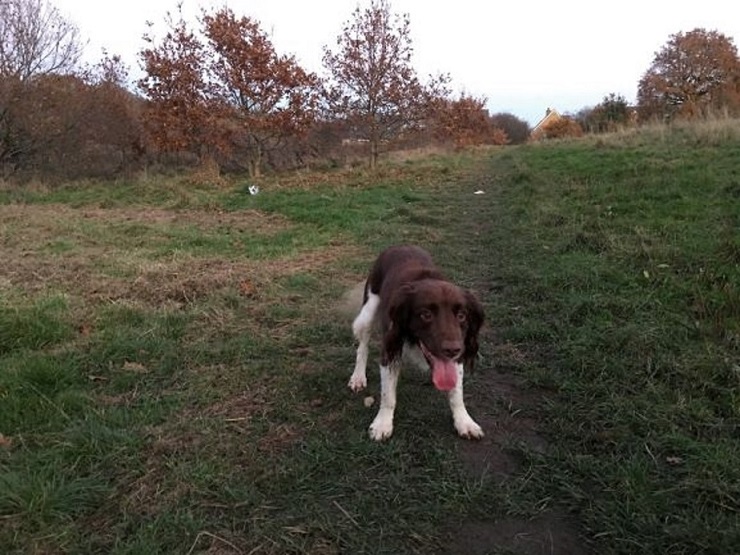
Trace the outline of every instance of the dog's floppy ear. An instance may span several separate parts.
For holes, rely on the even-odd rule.
[[[413,303],[415,288],[409,284],[404,284],[397,289],[390,298],[388,313],[389,321],[388,328],[383,339],[381,363],[386,366],[401,355],[405,338],[408,336],[408,328],[410,319],[412,315]]]
[[[467,327],[465,339],[464,362],[467,369],[473,369],[475,362],[479,350],[478,335],[485,319],[485,315],[483,307],[480,302],[471,291],[467,290],[465,292],[467,319]]]

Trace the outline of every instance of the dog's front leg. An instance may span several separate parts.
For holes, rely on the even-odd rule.
[[[366,368],[367,364],[369,349],[369,345],[372,328],[379,302],[379,297],[370,292],[367,299],[360,312],[354,321],[352,326],[353,332],[358,342],[355,367],[348,384],[351,390],[355,392],[359,392],[367,386]]]
[[[463,385],[464,371],[463,364],[456,364],[457,376],[456,386],[449,392],[448,397],[449,403],[452,413],[455,428],[461,437],[469,439],[479,439],[483,437],[484,433],[482,429],[470,416],[465,406],[463,398]]]
[[[369,429],[370,438],[379,441],[389,438],[392,434],[393,430],[393,421],[396,404],[396,392],[400,370],[400,365],[398,361],[393,361],[387,366],[380,366],[381,386],[381,398],[379,411]]]

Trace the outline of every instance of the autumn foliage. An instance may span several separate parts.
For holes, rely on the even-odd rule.
[[[114,68],[115,62],[108,60],[80,75],[44,74],[24,81],[10,78],[0,79],[0,166],[6,175],[33,172],[62,177],[76,177],[89,176],[112,177],[137,167],[143,154],[141,120],[140,116],[141,102],[112,77],[121,68]]]
[[[568,116],[562,116],[549,122],[542,128],[542,137],[548,139],[569,138],[582,136],[584,132],[580,124],[572,118]]]
[[[48,172],[64,177],[95,173],[107,175],[121,169],[123,163],[133,159],[128,154],[129,138],[121,135],[122,125],[111,124],[106,118],[114,112],[125,119],[129,94],[120,94],[117,86],[110,87],[102,73],[80,67],[79,60],[82,53],[82,44],[77,27],[63,17],[55,7],[45,0],[5,0],[0,3],[0,165],[1,177],[29,171]]]
[[[279,53],[258,21],[225,7],[202,11],[196,20],[185,19],[179,10],[166,14],[163,36],[146,35],[139,56],[145,75],[132,85],[119,56],[105,54],[95,67],[80,66],[83,45],[78,29],[46,0],[0,0],[0,179],[39,175],[60,179],[126,175],[144,168],[188,167],[200,184],[229,171],[258,177],[264,169],[279,170],[308,166],[333,167],[361,161],[366,156],[373,168],[384,151],[435,144],[458,148],[479,144],[519,144],[533,139],[528,123],[509,113],[489,114],[486,99],[465,93],[454,99],[449,90],[450,77],[443,74],[421,80],[414,67],[409,14],[394,13],[389,0],[365,0],[350,13],[333,45],[323,47],[323,79],[301,67],[294,56]],[[614,92],[593,108],[584,108],[574,117],[558,115],[533,132],[537,138],[579,137],[585,132],[610,132],[641,121],[725,114],[740,116],[740,61],[733,40],[718,32],[696,29],[671,35],[639,82],[637,110]]]
[[[329,75],[325,87],[325,96],[331,117],[343,120],[353,130],[354,138],[367,141],[370,146],[370,164],[373,168],[377,163],[381,147],[417,130],[429,115],[433,102],[447,94],[448,76],[440,75],[423,84],[418,78],[411,62],[413,52],[408,14],[400,15],[392,13],[388,0],[371,0],[370,5],[364,9],[358,6],[337,39],[335,51],[325,46],[323,63]]]
[[[439,99],[434,114],[435,133],[437,140],[451,142],[458,148],[473,145],[483,144],[502,145],[508,143],[508,137],[504,130],[495,126],[485,106],[486,102],[485,98],[478,98],[462,93],[458,99]]]
[[[257,22],[247,17],[238,18],[229,8],[222,8],[212,13],[202,12],[200,32],[191,30],[181,16],[177,21],[168,16],[169,31],[161,41],[146,37],[150,47],[140,52],[147,74],[138,84],[150,101],[148,122],[152,139],[159,148],[166,151],[188,150],[197,153],[202,162],[229,157],[232,163],[241,160],[251,176],[260,175],[264,154],[277,147],[285,138],[305,132],[314,119],[318,101],[318,78],[303,70],[291,56],[278,56],[268,36],[260,28]]]
[[[720,33],[699,28],[686,33],[679,32],[671,36],[665,46],[656,53],[652,64],[639,82],[638,95],[638,105],[643,119],[653,118],[692,117],[707,115],[713,112],[727,111],[733,114],[740,114],[740,61],[737,50],[731,39]]]
[[[213,93],[205,78],[206,52],[201,40],[187,25],[183,18],[174,20],[169,13],[167,17],[168,32],[158,44],[150,35],[145,35],[144,40],[151,46],[140,53],[146,75],[138,84],[149,101],[145,119],[150,141],[157,149],[175,151],[192,150],[205,159],[224,146],[224,140],[217,124],[218,115],[213,108]]]
[[[246,17],[237,18],[231,10],[224,8],[212,14],[205,14],[203,18],[204,33],[212,54],[210,73],[215,77],[216,99],[225,109],[225,117],[228,121],[232,149],[243,152],[250,175],[259,175],[264,153],[278,147],[286,138],[303,135],[315,119],[318,105],[318,78],[300,67],[293,56],[278,55],[268,37],[254,20]]]

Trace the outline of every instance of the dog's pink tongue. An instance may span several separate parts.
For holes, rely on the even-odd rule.
[[[432,373],[432,379],[436,388],[442,391],[450,391],[456,386],[457,380],[457,373],[456,364],[452,361],[447,360],[443,361],[439,359],[432,357],[433,362]]]

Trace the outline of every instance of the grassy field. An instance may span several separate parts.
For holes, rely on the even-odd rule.
[[[375,176],[361,171],[273,177],[263,182],[261,194],[251,197],[240,184],[228,190],[159,181],[0,190],[0,553],[314,553],[613,553],[728,554],[740,543],[740,124],[730,121],[698,127],[659,128],[601,138],[435,157],[384,166]],[[378,445],[366,437],[374,412],[345,387],[355,359],[343,294],[360,280],[380,247],[401,241],[424,244],[453,279],[478,292],[489,314],[480,363],[466,385],[469,409],[488,434],[481,443],[456,439],[445,400],[430,387],[428,377],[411,370],[401,378],[395,435]],[[370,372],[369,394],[378,395],[378,374]]]

